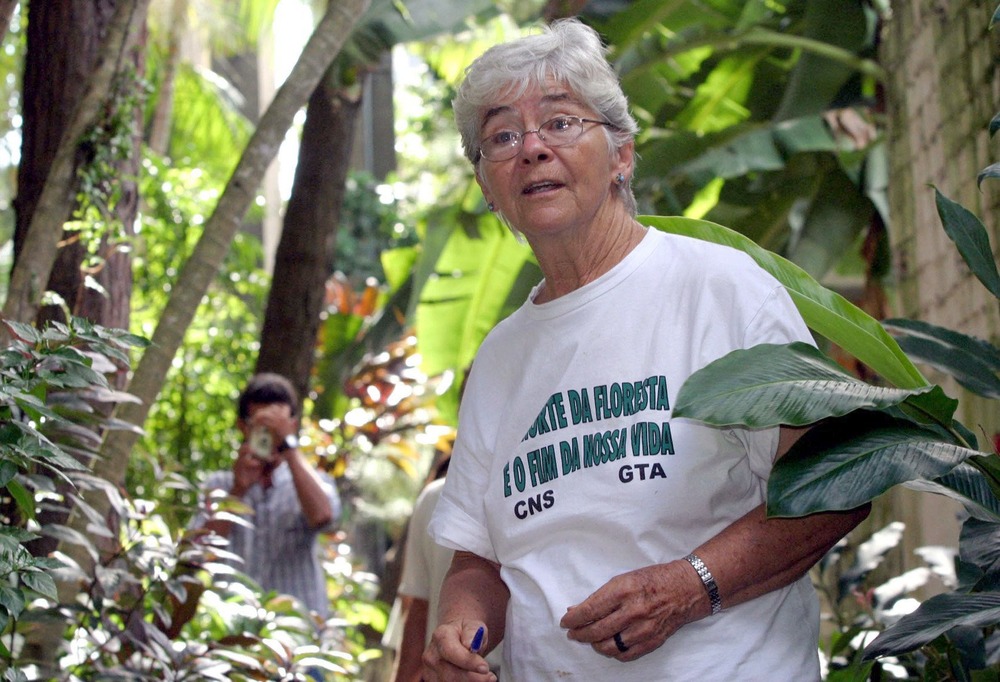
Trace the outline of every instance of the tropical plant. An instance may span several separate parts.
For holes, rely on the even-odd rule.
[[[0,481],[11,500],[0,529],[0,653],[5,680],[28,680],[27,673],[53,680],[302,680],[311,672],[330,680],[362,680],[364,663],[379,652],[369,650],[362,628],[384,629],[385,610],[375,602],[377,582],[351,565],[336,543],[327,543],[325,566],[338,617],[321,623],[288,597],[267,593],[234,567],[225,543],[199,529],[179,529],[158,512],[157,502],[125,496],[118,488],[87,473],[106,429],[135,428],[107,416],[107,406],[135,398],[110,388],[104,373],[128,367],[130,348],[146,344],[140,337],[71,317],[68,324],[53,323],[42,329],[6,320],[13,341],[0,356]],[[83,566],[62,552],[46,558],[33,557],[24,544],[49,536],[81,549],[93,559],[93,566]],[[39,509],[73,506],[89,520],[86,534],[63,524],[40,521]],[[45,656],[24,634],[42,628],[60,639],[52,649],[58,659]],[[229,499],[204,500],[206,513],[238,519],[239,503]],[[167,474],[158,482],[161,487],[187,490],[187,499],[197,499],[195,484],[184,477]],[[85,489],[106,497],[113,512],[109,517],[94,509],[81,494]],[[59,603],[56,581],[79,588],[75,600]]]
[[[4,578],[0,593],[0,654],[7,666],[13,665],[17,633],[36,610],[35,599],[55,600],[57,590],[51,574],[66,564],[57,558],[33,557],[24,545],[45,535],[59,535],[59,526],[39,526],[36,520],[41,507],[60,507],[72,500],[81,504],[80,489],[99,488],[110,494],[116,494],[114,487],[85,475],[98,449],[102,430],[128,427],[107,416],[109,406],[132,399],[130,395],[110,389],[105,373],[128,366],[128,349],[145,344],[144,340],[119,330],[105,328],[71,317],[68,324],[54,323],[41,330],[12,320],[4,320],[11,342],[0,354],[0,481],[11,501],[5,508],[0,533],[0,573]]]
[[[962,502],[968,514],[959,540],[957,582],[953,591],[932,597],[866,644],[860,665],[870,667],[873,659],[921,650],[927,661],[926,675],[944,672],[958,679],[971,679],[973,671],[1000,663],[996,653],[1000,615],[1000,458],[997,453],[980,451],[976,434],[953,417],[958,403],[922,377],[904,350],[916,360],[952,375],[970,391],[995,399],[1000,393],[1000,350],[987,341],[918,321],[889,319],[883,326],[839,296],[827,290],[795,266],[719,226],[693,221],[649,218],[648,222],[662,229],[699,236],[744,249],[785,285],[810,328],[865,363],[891,386],[869,384],[856,378],[809,344],[764,345],[731,353],[692,375],[678,393],[673,414],[717,425],[772,426],[814,426],[775,466],[768,484],[768,513],[779,516],[799,516],[822,511],[850,509],[874,499],[897,484],[945,495]],[[1000,278],[985,226],[974,214],[934,189],[938,213],[945,230],[974,275],[1000,300]],[[997,176],[992,165],[978,179]]]

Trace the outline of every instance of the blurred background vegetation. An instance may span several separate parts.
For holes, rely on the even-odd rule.
[[[559,17],[578,15],[601,31],[641,127],[635,188],[642,214],[700,217],[735,229],[882,318],[892,284],[884,71],[878,60],[879,39],[894,10],[887,0],[423,0],[346,3],[299,0],[4,0],[0,134],[0,260],[8,347],[44,360],[67,345],[107,359],[105,392],[87,426],[110,437],[73,448],[84,469],[61,481],[35,457],[19,461],[8,486],[7,526],[32,536],[11,535],[10,552],[31,549],[8,573],[13,589],[1,639],[10,679],[182,679],[166,670],[186,670],[197,679],[292,679],[317,665],[332,679],[381,679],[378,638],[395,591],[398,545],[412,503],[434,460],[448,451],[456,420],[458,386],[486,332],[521,303],[540,275],[530,253],[487,210],[454,131],[449,102],[467,64],[487,47]],[[304,444],[318,465],[337,477],[346,506],[342,529],[326,539],[330,590],[338,612],[317,640],[305,614],[220,569],[186,531],[204,473],[231,465],[235,446],[235,400],[247,377],[259,370],[289,375],[304,397]],[[170,612],[156,610],[195,582],[210,585],[197,617],[173,631]],[[22,368],[18,396],[74,393],[103,383],[98,377],[70,386]],[[53,556],[79,573],[61,576],[71,595],[24,581]],[[113,349],[81,321],[133,333],[127,351]],[[329,39],[320,68],[298,59],[310,36]],[[57,344],[38,338],[19,325],[63,325]],[[27,635],[25,622],[50,620],[59,612],[54,635]],[[12,401],[3,419],[26,419],[36,407]],[[19,285],[18,268],[34,283]]]

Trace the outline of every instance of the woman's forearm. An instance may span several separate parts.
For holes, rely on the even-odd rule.
[[[439,623],[458,621],[481,621],[486,624],[488,631],[488,640],[483,652],[487,652],[503,639],[507,604],[510,594],[500,575],[499,565],[469,552],[456,552],[449,570],[443,582],[438,611]]]
[[[766,518],[765,506],[760,505],[707,542],[693,550],[706,566],[716,580],[723,608],[747,601],[790,584],[806,573],[837,542],[866,517],[870,509],[868,505],[850,511],[821,513],[799,518]],[[710,605],[706,592],[705,604]]]

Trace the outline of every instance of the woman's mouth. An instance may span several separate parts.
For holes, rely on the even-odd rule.
[[[561,186],[560,184],[553,181],[543,181],[541,182],[533,183],[529,185],[522,190],[522,194],[533,194],[542,192],[557,188]]]

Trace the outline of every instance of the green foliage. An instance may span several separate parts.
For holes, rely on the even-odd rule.
[[[980,453],[975,435],[953,417],[957,405],[939,387],[905,390],[869,386],[847,375],[813,349],[795,343],[787,346],[761,346],[729,354],[691,376],[679,392],[672,415],[698,419],[709,423],[760,426],[817,424],[775,464],[768,486],[768,513],[795,516],[862,505],[899,483],[962,500],[968,516],[959,543],[960,582],[952,592],[935,596],[901,617],[860,651],[852,666],[855,674],[867,674],[873,660],[920,650],[926,659],[921,671],[929,679],[977,679],[975,671],[1000,669],[995,647],[1000,640],[1000,565],[996,552],[1000,514],[1000,453]],[[887,325],[920,360],[956,376],[966,388],[995,399],[1000,381],[1000,349],[985,341],[916,321],[894,320]],[[945,230],[976,277],[1000,300],[1000,282],[985,226],[972,213],[935,191],[938,213]],[[859,359],[867,341],[844,325],[837,344]],[[810,326],[815,313],[795,299]],[[881,365],[871,367],[886,378]]]
[[[828,271],[885,206],[884,147],[875,140],[850,139],[824,118],[841,107],[865,126],[879,68],[870,58],[874,54],[876,11],[864,0],[836,3],[819,0],[789,0],[747,3],[740,0],[716,0],[708,4],[643,0],[596,22],[608,41],[627,96],[644,131],[635,145],[640,160],[634,185],[644,213],[703,217],[730,227],[791,260],[819,279]]]
[[[412,246],[417,242],[417,237],[412,227],[402,222],[397,210],[395,197],[391,193],[391,187],[377,182],[369,173],[353,172],[348,177],[336,240],[336,258],[338,269],[347,275],[347,279],[356,291],[372,280],[381,283],[387,280],[381,264],[381,254],[387,249]]]
[[[53,477],[72,487],[72,482],[86,470],[100,443],[100,429],[121,427],[100,408],[133,398],[110,387],[103,372],[127,367],[129,348],[146,344],[143,339],[121,331],[101,327],[73,317],[68,324],[52,323],[42,331],[21,323],[5,321],[13,340],[0,354],[0,480],[13,504],[4,509],[3,524],[0,528],[0,636],[9,635],[12,644],[18,623],[31,618],[30,601],[36,598],[55,600],[57,591],[51,573],[65,565],[57,559],[33,556],[23,545],[41,536],[24,528],[37,517],[35,491]],[[13,658],[13,648],[0,640],[0,653],[9,665]]]
[[[130,465],[128,489],[141,496],[152,496],[163,473],[179,473],[191,480],[198,480],[204,471],[229,467],[234,447],[235,399],[255,366],[260,324],[270,280],[261,268],[262,256],[259,239],[238,234],[220,272],[200,306],[146,422],[146,433]],[[180,267],[188,258],[221,191],[220,181],[196,168],[187,168],[146,154],[140,188],[147,207],[135,240],[133,266],[135,274],[132,327],[138,334],[151,335],[175,283]],[[167,489],[161,501],[190,506],[194,501],[184,489]]]
[[[375,604],[373,583],[363,574],[356,573],[331,543],[327,566],[331,596],[335,594],[341,617],[322,623],[286,596],[267,594],[233,566],[224,542],[200,530],[174,530],[153,502],[121,496],[118,488],[87,474],[85,463],[97,453],[101,429],[124,427],[99,408],[133,398],[110,388],[104,374],[116,368],[127,369],[129,349],[147,343],[139,337],[72,317],[68,324],[53,323],[43,330],[8,321],[14,340],[0,355],[0,483],[14,501],[0,530],[0,653],[6,664],[5,680],[25,679],[19,650],[21,635],[40,626],[61,623],[64,634],[57,665],[46,679],[74,681],[193,679],[204,680],[302,680],[309,671],[319,672],[325,680],[361,680],[363,662],[378,653],[366,649],[360,627],[384,628],[385,610]],[[87,536],[66,525],[43,523],[38,533],[25,530],[25,521],[36,519],[36,493],[50,501],[62,498],[89,522]],[[85,570],[65,553],[58,559],[33,557],[23,544],[44,535],[80,547],[95,561],[93,570]],[[105,519],[86,502],[80,490],[109,496],[114,513]],[[159,486],[184,490],[190,499],[196,498],[195,485],[182,476],[165,475]],[[59,603],[55,580],[79,583],[82,591],[69,603]],[[176,620],[183,612],[179,607],[201,595],[202,601],[191,620]],[[44,485],[39,470],[60,476],[65,485],[60,491]],[[220,503],[207,507],[207,515],[232,513],[232,506]]]
[[[286,596],[266,593],[239,570],[224,541],[199,530],[172,531],[150,501],[118,501],[120,550],[102,560],[92,575],[82,582],[88,586],[75,603],[58,611],[67,622],[67,650],[60,663],[62,679],[67,681],[196,679],[201,680],[305,680],[310,671],[320,672],[325,680],[360,680],[363,661],[371,656],[357,630],[359,606],[372,603],[371,589],[349,572],[329,573],[330,589],[339,593],[343,618],[321,623],[300,604]],[[192,619],[175,623],[179,605],[201,597]],[[225,513],[232,507],[223,502],[215,504],[208,515]],[[176,477],[171,483],[181,486],[192,484]]]

